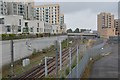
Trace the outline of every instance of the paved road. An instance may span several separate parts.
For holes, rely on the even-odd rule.
[[[90,74],[90,78],[118,78],[118,45],[116,44],[112,44],[114,45],[109,45],[112,47],[111,52],[112,50],[112,54],[110,54],[110,55],[105,57],[94,63],[91,75]]]

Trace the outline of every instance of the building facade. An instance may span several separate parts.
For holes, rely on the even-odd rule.
[[[23,33],[27,33],[34,34],[44,33],[44,22],[43,21],[35,20],[24,20],[24,24]]]
[[[7,2],[2,2],[4,1],[0,0],[0,15],[7,15]]]
[[[23,20],[23,16],[13,15],[9,15],[5,16],[1,16],[0,19],[0,23],[2,26],[2,32],[6,34],[18,34],[22,33],[23,24],[24,24]]]
[[[50,5],[46,5],[34,6],[35,12],[35,19],[42,21],[43,21],[47,22],[53,25],[59,25],[59,20],[60,6],[57,4],[48,4]]]
[[[118,19],[115,19],[114,22],[115,34],[116,35],[118,35],[119,30]]]
[[[107,13],[103,12],[97,15],[97,19],[98,33],[99,35],[106,38],[109,38],[109,36],[115,36],[115,32],[114,23],[114,15],[110,14],[112,13]]]
[[[0,24],[2,27],[5,26],[3,27],[5,28],[1,28],[2,32],[6,33],[4,34],[9,34],[16,33],[14,34],[27,33],[33,34],[40,33],[54,33],[56,34],[61,33],[65,33],[66,31],[66,24],[64,22],[64,14],[60,14],[60,8],[59,4],[50,4],[46,5],[34,6],[34,1],[28,2],[19,2],[21,1],[15,2],[3,2],[3,0],[0,0]],[[13,31],[11,30],[14,24],[15,27],[16,26],[14,30],[16,31]],[[17,24],[21,22],[21,25]]]
[[[19,15],[23,16],[24,19],[28,20],[32,20],[34,17],[34,11],[33,4],[35,3],[31,2],[29,3],[25,2],[27,3],[23,2],[7,2],[7,5],[8,15]]]
[[[1,33],[0,34],[20,34],[25,33],[34,34],[47,33],[51,33],[52,31],[52,25],[49,23],[43,22],[45,21],[33,20],[25,20],[24,21],[23,16],[15,15],[8,15],[6,16],[1,16],[0,19],[0,29]]]

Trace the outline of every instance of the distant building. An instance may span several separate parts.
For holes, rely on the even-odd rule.
[[[38,33],[44,33],[44,22],[43,21],[35,20],[24,20],[24,22],[23,33],[38,34],[36,33],[40,34]]]
[[[59,25],[59,20],[60,12],[60,8],[59,4],[47,4],[49,5],[44,5],[34,6],[35,12],[35,18],[38,20],[47,22],[53,25]]]
[[[14,34],[12,33],[17,34],[22,33],[23,24],[24,24],[23,20],[23,16],[13,15],[8,15],[6,16],[1,16],[0,19],[0,23],[2,26],[0,26],[1,27],[2,27],[2,32],[6,34]]]
[[[62,33],[66,33],[66,24],[64,22],[64,14],[60,14],[60,19],[59,17],[60,21],[59,19],[60,23],[60,25],[59,32]]]
[[[11,29],[12,25],[16,25],[16,28],[20,29],[18,30],[20,31],[16,30],[16,32],[17,34],[22,33],[27,33],[27,32],[31,34],[40,33],[56,33],[54,34],[62,33],[66,33],[66,24],[64,22],[64,14],[60,14],[60,8],[59,4],[53,4],[43,5],[35,6],[34,4],[34,0],[30,2],[29,1],[27,2],[28,1],[20,2],[21,1],[15,2],[5,2],[2,0],[0,0],[0,24],[2,27],[5,26],[3,27],[5,28],[0,28],[2,31],[3,32],[8,34],[12,34],[12,33]],[[19,20],[20,20],[22,25],[17,24],[20,23]],[[38,27],[38,23],[39,25],[41,27]],[[10,31],[5,31],[5,30],[9,30]],[[20,30],[21,28],[21,32]],[[8,24],[9,23],[11,24]]]
[[[15,15],[9,15],[5,16],[0,16],[0,32],[1,30],[0,34],[17,34],[28,33],[32,34],[47,33],[51,33],[52,31],[52,25],[49,23],[43,22],[45,21],[33,20],[25,20],[24,21],[23,16]]]
[[[114,23],[114,15],[110,14],[112,13],[107,13],[103,12],[97,15],[97,19],[98,33],[99,35],[106,38],[109,38],[109,36],[115,36],[115,32]]]
[[[3,0],[0,0],[0,16],[3,15],[7,15],[7,2],[3,2]]]
[[[116,35],[118,35],[119,29],[118,31],[119,28],[118,23],[118,19],[115,19],[114,22],[115,34]]]
[[[23,16],[24,19],[29,20],[33,19],[34,17],[34,9],[32,5],[35,3],[31,2],[29,3],[19,2],[7,2],[8,15],[19,15]]]

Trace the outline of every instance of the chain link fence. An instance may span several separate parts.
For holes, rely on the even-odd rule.
[[[74,67],[67,77],[68,78],[81,78],[84,71],[90,60],[90,58],[94,58],[93,59],[98,56],[100,55],[104,55],[110,52],[111,52],[111,47],[106,45],[104,44],[106,43],[101,43],[93,47],[88,50],[85,51],[82,58],[79,63],[79,64]],[[78,70],[78,74],[76,73]],[[77,67],[78,67],[78,68],[77,69]]]

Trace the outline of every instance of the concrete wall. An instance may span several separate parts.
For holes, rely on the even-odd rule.
[[[53,45],[55,40],[58,38],[59,40],[63,40],[67,38],[67,36],[60,36],[58,37],[46,37],[42,38],[30,39],[14,40],[14,59],[17,60],[25,57],[31,55],[34,49],[39,50],[41,50],[50,46],[51,45]],[[11,50],[10,41],[0,41],[0,46],[2,46],[2,51],[0,52],[2,52],[0,56],[1,57],[2,55],[2,65],[7,64],[5,63],[10,63],[11,59]],[[28,45],[30,45],[31,43],[31,48],[28,47]],[[1,69],[1,65],[0,67]],[[32,50],[29,50],[30,49]]]

